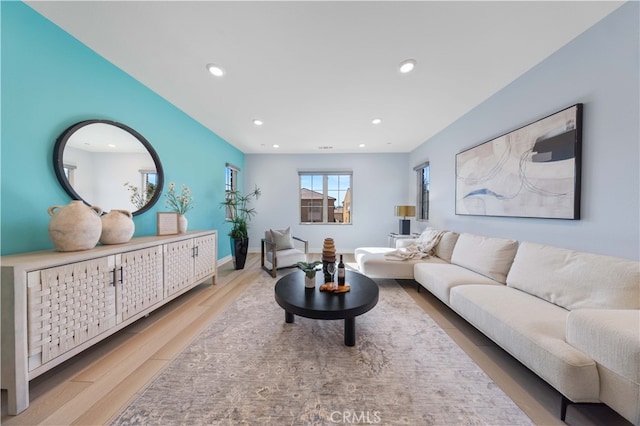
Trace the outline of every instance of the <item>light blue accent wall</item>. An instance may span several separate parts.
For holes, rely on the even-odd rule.
[[[53,205],[65,205],[71,200],[56,180],[52,159],[55,140],[69,125],[85,119],[98,118],[122,122],[137,130],[153,145],[161,160],[165,173],[165,187],[170,182],[189,185],[195,200],[195,208],[188,213],[189,229],[219,229],[218,258],[230,255],[224,211],[218,205],[224,198],[225,162],[244,167],[244,154],[148,88],[103,58],[23,3],[2,1],[1,6],[1,66],[1,251],[3,255],[52,248],[47,229],[49,219],[48,208]],[[168,211],[162,198],[152,210],[135,217],[136,236],[154,235],[156,231],[156,211]]]
[[[640,86],[639,33],[640,3],[631,0],[575,39],[411,153],[411,164],[429,160],[431,168],[431,190],[430,223],[435,226],[466,232],[530,241],[578,250],[639,260],[640,256]],[[455,156],[458,152],[506,133],[577,103],[583,103],[582,219],[574,221],[546,219],[500,218],[455,215]]]
[[[310,252],[321,253],[325,237],[333,238],[338,253],[353,253],[355,248],[363,246],[387,246],[389,232],[398,232],[398,217],[394,216],[394,206],[412,204],[416,198],[409,195],[410,189],[405,183],[411,176],[415,180],[415,173],[407,168],[409,153],[368,154],[346,154],[247,154],[245,161],[247,172],[245,176],[247,187],[257,183],[262,190],[262,196],[251,205],[256,208],[257,214],[250,225],[250,251],[260,252],[260,241],[266,230],[291,228],[292,234],[308,241]],[[298,171],[352,171],[352,224],[300,224],[299,176]],[[411,229],[416,230],[416,223],[412,219]]]

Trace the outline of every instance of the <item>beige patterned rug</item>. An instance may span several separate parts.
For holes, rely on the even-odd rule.
[[[284,312],[275,302],[273,292],[275,280],[264,274],[204,330],[115,420],[113,424],[180,425],[321,425],[344,424],[419,425],[532,425],[531,421],[504,393],[393,280],[379,280],[380,299],[377,307],[356,319],[356,346],[348,347],[343,344],[343,321],[323,321],[296,317],[293,324],[284,323]]]

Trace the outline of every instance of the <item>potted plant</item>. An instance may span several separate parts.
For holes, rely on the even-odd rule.
[[[317,267],[323,263],[320,261],[315,261],[313,262],[298,262],[297,267],[302,270],[305,274],[305,287],[310,288],[314,288],[315,284],[316,272],[318,271]]]
[[[248,247],[248,222],[255,216],[256,212],[255,208],[249,207],[249,203],[252,198],[258,199],[261,194],[260,189],[256,186],[253,191],[245,195],[236,190],[227,192],[226,200],[221,203],[221,207],[224,206],[228,213],[228,220],[233,225],[228,235],[231,237],[231,251],[235,269],[243,269],[245,264]]]

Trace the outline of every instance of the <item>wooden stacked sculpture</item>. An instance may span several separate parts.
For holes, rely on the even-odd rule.
[[[350,291],[350,287],[347,283],[343,286],[338,286],[337,281],[334,279],[336,259],[336,253],[335,244],[333,238],[325,238],[322,251],[322,256],[324,280],[324,284],[320,286],[320,291],[329,291],[335,293],[342,293]]]

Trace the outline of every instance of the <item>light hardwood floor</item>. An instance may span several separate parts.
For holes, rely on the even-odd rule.
[[[219,268],[215,285],[205,282],[184,295],[86,351],[30,382],[30,407],[18,416],[6,416],[6,391],[2,390],[2,425],[106,425],[156,375],[212,320],[260,274],[267,274],[260,267],[259,254],[250,254],[244,270],[235,271],[230,262]],[[537,425],[563,425],[558,417],[561,396],[554,390],[473,328],[425,290],[418,293],[415,281],[406,280],[399,283],[416,301],[452,338],[527,414]],[[630,425],[625,420],[606,407],[599,405],[574,405],[568,409],[567,423],[574,425]],[[353,256],[345,256],[347,267],[353,267]],[[312,260],[319,259],[319,255],[312,255]]]

